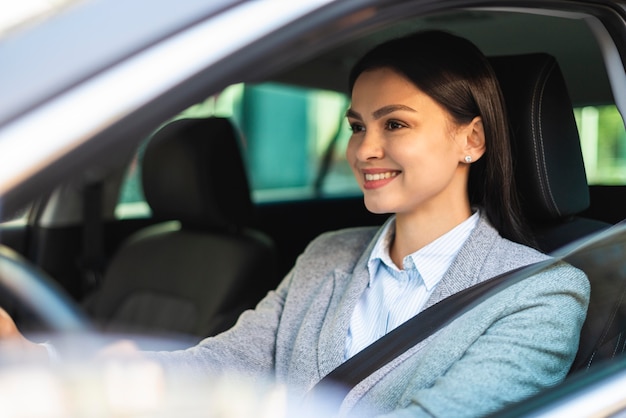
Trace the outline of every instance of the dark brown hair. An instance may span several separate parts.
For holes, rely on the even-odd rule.
[[[406,77],[418,88],[446,109],[457,124],[467,124],[477,116],[481,117],[485,134],[486,150],[482,158],[472,164],[469,176],[468,191],[471,204],[480,206],[489,220],[502,236],[511,240],[533,246],[533,240],[523,223],[514,181],[509,129],[503,97],[495,74],[484,54],[470,41],[449,33],[438,31],[424,31],[382,43],[364,55],[354,66],[349,77],[349,88],[351,93],[357,78],[363,72],[380,68],[390,68]]]

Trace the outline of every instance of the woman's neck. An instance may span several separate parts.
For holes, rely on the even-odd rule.
[[[426,211],[408,214],[396,214],[395,237],[390,249],[390,255],[392,259],[397,266],[401,267],[404,257],[424,247],[451,230],[470,217],[472,213],[469,204],[456,209],[450,208],[444,211]]]

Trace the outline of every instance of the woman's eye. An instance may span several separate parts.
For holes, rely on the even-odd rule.
[[[405,126],[401,123],[396,121],[388,121],[386,124],[386,129],[391,130],[395,130],[403,128]]]
[[[363,125],[359,123],[350,123],[350,130],[354,133],[356,133],[364,131],[365,129]]]

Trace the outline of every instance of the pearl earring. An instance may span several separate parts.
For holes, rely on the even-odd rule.
[[[466,163],[471,163],[472,161],[472,157],[470,155],[466,155],[464,159]]]

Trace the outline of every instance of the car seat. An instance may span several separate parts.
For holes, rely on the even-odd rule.
[[[522,209],[530,224],[540,249],[545,252],[550,252],[574,240],[607,227],[607,223],[579,216],[590,205],[590,198],[578,131],[574,117],[572,104],[560,69],[556,60],[550,55],[541,53],[490,58],[504,95],[512,133],[513,159],[515,166],[515,179],[521,198]]]
[[[515,168],[515,179],[521,196],[523,208],[541,250],[550,252],[585,236],[609,228],[610,224],[579,215],[589,206],[590,200],[580,142],[572,105],[559,65],[552,56],[542,53],[515,56],[495,57],[490,59],[503,91],[511,125]],[[624,338],[626,327],[626,267],[617,268],[615,262],[624,263],[625,245],[623,236],[610,244],[587,250],[566,259],[571,264],[584,270],[591,282],[591,295],[587,318],[583,326],[579,348],[570,373],[588,369],[593,364],[611,359],[625,351]]]
[[[148,142],[142,161],[142,181],[145,197],[155,219],[172,220],[147,227],[133,234],[116,253],[111,261],[100,286],[85,304],[87,311],[107,328],[128,331],[161,331],[205,337],[229,328],[244,309],[252,307],[274,285],[275,253],[271,239],[261,233],[245,227],[253,212],[248,182],[235,129],[227,119],[221,118],[175,120],[159,129]]]

